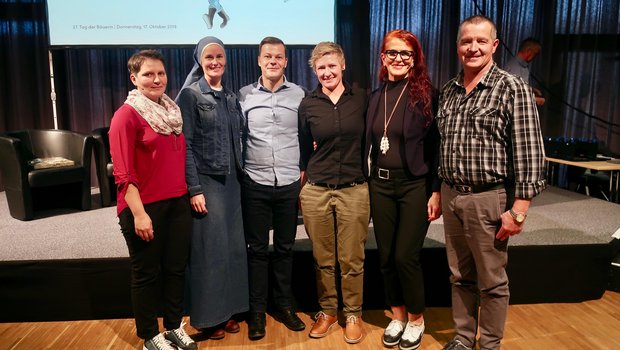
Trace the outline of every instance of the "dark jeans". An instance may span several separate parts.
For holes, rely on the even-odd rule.
[[[181,197],[145,204],[144,207],[152,222],[154,231],[154,239],[148,243],[135,234],[134,217],[128,207],[119,214],[119,223],[128,247],[132,269],[131,288],[132,303],[138,336],[143,339],[149,339],[159,334],[159,329],[157,317],[160,310],[163,314],[163,321],[165,329],[175,329],[179,327],[182,319],[182,302],[184,293],[185,277],[185,271],[188,260],[191,232],[191,220],[189,199],[187,195]]]
[[[272,295],[275,306],[282,309],[295,307],[291,288],[292,272],[292,250],[295,240],[297,224],[298,200],[301,182],[297,181],[292,184],[278,187],[262,185],[255,182],[246,175],[242,182],[242,203],[245,237],[248,250],[248,262],[250,310],[256,312],[266,312],[269,290],[269,266],[271,262],[272,282]],[[269,247],[269,228],[273,226],[273,252],[270,260]]]
[[[429,224],[428,220],[425,178],[411,179],[392,179],[386,180],[375,177],[370,181],[370,193],[373,223],[380,261],[380,268],[383,277],[386,301],[389,306],[398,306],[405,305],[407,312],[414,314],[421,314],[425,308],[424,281],[422,268],[420,262],[420,255]]]

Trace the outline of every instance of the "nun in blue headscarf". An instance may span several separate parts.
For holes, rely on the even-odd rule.
[[[177,98],[177,103],[181,110],[187,147],[186,178],[193,214],[193,227],[189,266],[187,276],[186,308],[190,316],[190,325],[204,331],[209,338],[222,339],[226,331],[235,332],[240,329],[234,320],[235,315],[248,311],[249,305],[246,248],[244,237],[241,208],[240,179],[242,172],[241,142],[244,125],[244,117],[235,94],[221,84],[226,66],[226,55],[223,43],[215,37],[205,37],[198,42],[194,52],[195,64]]]

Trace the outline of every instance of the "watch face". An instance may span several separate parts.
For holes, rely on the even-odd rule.
[[[514,212],[512,209],[509,211],[515,221],[520,224],[524,222],[526,217],[523,213],[518,213]]]
[[[517,213],[515,220],[519,223],[520,223],[524,222],[525,218],[525,216],[523,214],[519,213],[518,215]]]

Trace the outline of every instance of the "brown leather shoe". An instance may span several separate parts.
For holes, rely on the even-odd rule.
[[[355,344],[360,342],[363,336],[362,326],[360,318],[354,315],[348,315],[346,321],[346,326],[344,334],[344,338],[347,343],[351,344]]]
[[[237,333],[240,331],[240,327],[238,323],[233,319],[229,319],[231,320],[227,321],[224,328],[227,333]]]
[[[309,336],[312,338],[321,338],[326,336],[333,325],[337,323],[337,317],[328,315],[323,312],[324,311],[319,311],[315,317],[316,321],[313,325],[310,331]]]
[[[209,339],[215,340],[219,340],[224,338],[225,336],[225,331],[224,327],[218,325],[218,326],[211,327],[202,329],[202,332],[205,337]]]

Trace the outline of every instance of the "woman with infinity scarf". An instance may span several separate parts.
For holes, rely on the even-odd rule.
[[[188,260],[191,231],[191,219],[188,192],[185,180],[185,140],[182,130],[181,110],[165,93],[167,78],[163,56],[157,50],[143,50],[131,56],[128,62],[130,78],[136,89],[130,91],[126,101],[116,112],[112,118],[109,135],[114,177],[117,185],[117,210],[120,226],[128,247],[132,269],[131,288],[132,303],[138,336],[145,340],[143,350],[172,350],[171,343],[180,349],[197,349],[196,345],[183,329],[182,318],[182,303],[184,294],[185,272]],[[163,325],[168,330],[160,334],[157,316],[160,310],[163,315]]]

